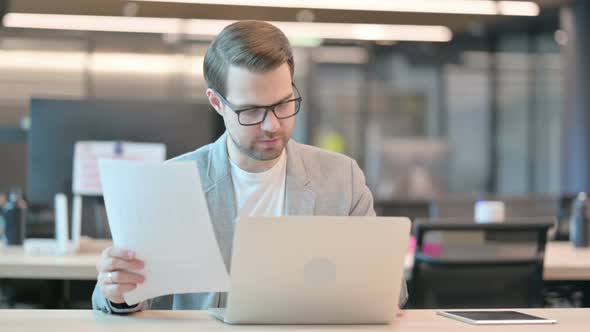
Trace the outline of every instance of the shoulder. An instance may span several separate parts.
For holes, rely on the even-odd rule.
[[[288,145],[292,151],[291,156],[296,160],[291,160],[291,174],[297,178],[304,180],[309,189],[316,194],[314,213],[320,215],[375,215],[372,211],[372,198],[365,182],[364,174],[354,159],[342,154],[324,150],[313,146],[296,143]]]
[[[208,167],[210,163],[210,157],[213,143],[201,147],[193,151],[180,155],[168,160],[167,162],[194,162],[197,168],[202,179],[206,176]]]
[[[290,145],[290,148],[293,148],[303,164],[309,177],[313,179],[320,179],[328,175],[329,177],[338,176],[342,177],[344,176],[349,177],[360,170],[356,161],[350,157],[343,154],[321,149],[317,147],[299,143],[293,141]]]

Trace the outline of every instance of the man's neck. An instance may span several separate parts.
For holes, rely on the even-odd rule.
[[[262,172],[268,170],[274,166],[280,159],[281,155],[275,159],[269,160],[257,160],[250,157],[241,151],[235,144],[230,137],[227,141],[227,145],[229,157],[231,161],[235,164],[241,169],[247,172],[257,173]]]

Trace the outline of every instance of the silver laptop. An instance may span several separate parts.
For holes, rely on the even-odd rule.
[[[211,315],[227,324],[387,324],[393,320],[398,310],[399,296],[404,268],[403,262],[408,246],[411,225],[408,218],[376,217],[255,217],[239,218],[236,223],[231,270],[231,291],[228,296],[226,308],[209,309]]]

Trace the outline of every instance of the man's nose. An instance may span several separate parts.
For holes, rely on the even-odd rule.
[[[272,132],[277,131],[280,127],[280,120],[276,117],[272,111],[268,110],[267,113],[266,117],[262,123],[261,124],[261,128],[265,131]]]

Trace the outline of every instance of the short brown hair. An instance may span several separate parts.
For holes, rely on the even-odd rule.
[[[251,20],[247,20],[234,23],[224,28],[211,43],[206,53],[203,66],[205,80],[207,81],[208,87],[224,95],[226,94],[226,82],[229,65],[235,65],[244,67],[253,72],[263,72],[274,69],[285,63],[289,65],[292,78],[294,71],[294,61],[291,47],[287,38],[277,27],[267,22]]]

